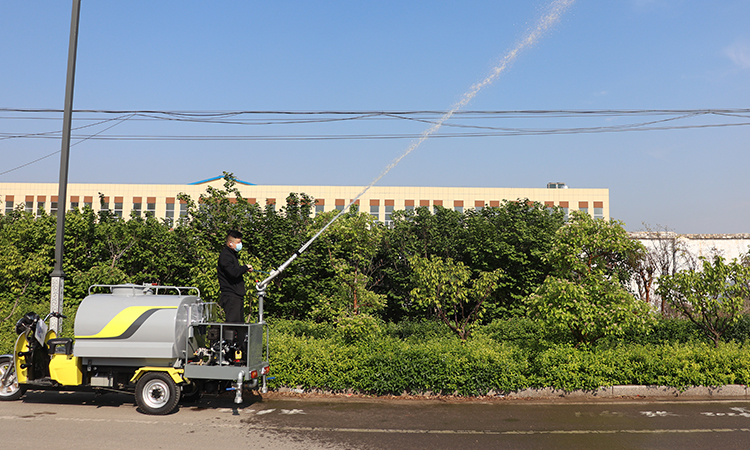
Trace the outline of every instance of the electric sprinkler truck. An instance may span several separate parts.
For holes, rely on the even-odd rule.
[[[86,390],[134,393],[137,405],[143,413],[161,415],[174,411],[180,399],[195,400],[203,393],[213,394],[229,390],[235,390],[235,403],[242,403],[242,390],[260,387],[261,392],[266,392],[266,377],[269,372],[268,353],[268,329],[263,319],[263,300],[265,284],[259,290],[259,319],[257,323],[235,324],[213,322],[214,303],[202,301],[197,288],[147,285],[97,285],[90,287],[76,314],[74,327],[75,339],[59,338],[45,325],[48,317],[64,318],[63,314],[52,312],[44,320],[34,313],[27,313],[16,325],[18,335],[12,355],[0,355],[0,400],[17,400],[28,390]]]

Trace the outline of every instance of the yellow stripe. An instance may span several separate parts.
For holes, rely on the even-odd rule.
[[[114,338],[121,335],[142,315],[150,310],[161,309],[177,309],[177,306],[133,306],[124,309],[120,312],[98,333],[94,335],[84,336],[76,336],[76,338]]]

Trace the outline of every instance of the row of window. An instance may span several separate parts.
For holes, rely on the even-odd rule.
[[[155,216],[156,210],[156,202],[145,203],[146,207],[144,211],[143,207],[144,203],[133,203],[131,211],[140,217],[142,213],[147,217],[151,217]],[[111,203],[107,200],[100,203],[100,211],[110,211],[110,206],[114,207],[111,210],[117,217],[122,217],[124,203],[120,201]],[[24,202],[24,211],[40,216],[46,209],[46,201],[36,201],[36,209],[34,209],[34,200]],[[175,202],[165,203],[166,209],[166,218],[171,219],[175,217]],[[76,209],[80,207],[88,207],[93,208],[93,202],[71,202],[69,210]],[[49,213],[54,216],[57,216],[58,206],[58,201],[51,201]],[[5,213],[8,214],[14,210],[15,205],[12,200],[6,200],[5,205]],[[187,203],[180,203],[179,213],[179,217],[187,216]]]
[[[155,197],[148,197],[144,207],[141,197],[133,197],[132,212],[137,216],[156,216],[156,202]],[[165,218],[170,219],[175,219],[175,213],[179,212],[179,217],[185,217],[187,213],[187,204],[179,200],[179,210],[174,209],[176,204],[175,198],[167,198],[165,205]],[[112,204],[114,214],[120,218],[123,214],[123,197],[114,197],[114,201],[111,205],[109,197],[102,197],[100,202],[101,210],[109,211]],[[92,197],[86,196],[81,204],[78,197],[71,197],[70,210],[82,207],[93,207]],[[390,224],[395,206],[395,200],[384,200],[384,221]],[[381,200],[370,200],[369,213],[380,221]],[[554,205],[554,202],[545,202],[545,206],[551,208],[555,206],[561,207],[567,220],[570,209],[568,201],[560,201],[558,205]],[[604,218],[603,202],[595,201],[593,205],[593,218]],[[46,210],[46,196],[38,196],[36,204],[36,211],[37,215]],[[419,206],[429,207],[432,202],[432,207],[443,206],[443,200],[420,200]],[[34,196],[26,196],[25,210],[30,213],[34,213]],[[315,206],[316,215],[325,212],[325,200],[317,199]],[[56,215],[58,208],[57,196],[53,196],[50,205],[50,215]],[[7,196],[5,204],[6,215],[14,209],[13,197]],[[341,211],[349,204],[343,199],[335,199],[335,210]],[[456,212],[464,213],[464,201],[455,200],[453,208]],[[581,201],[577,210],[589,214],[589,202]],[[413,210],[417,203],[413,200],[405,200],[404,210]],[[480,210],[488,205],[483,201],[475,201],[474,209]],[[500,201],[489,201],[489,207],[500,207]],[[266,203],[270,205],[275,205],[275,199],[268,199]],[[253,204],[255,199],[251,199]]]

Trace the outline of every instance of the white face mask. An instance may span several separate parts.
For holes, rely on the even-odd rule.
[[[237,243],[235,247],[235,251],[238,252],[242,249],[242,243],[240,242],[238,243]]]

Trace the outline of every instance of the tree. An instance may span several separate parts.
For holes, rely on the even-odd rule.
[[[702,257],[702,271],[686,270],[670,275],[664,275],[659,278],[658,294],[667,302],[700,328],[716,347],[730,326],[738,320],[745,302],[750,298],[750,268],[735,260],[727,264],[721,256],[715,256],[712,262]]]
[[[644,250],[640,243],[629,238],[620,221],[593,219],[586,213],[574,212],[568,225],[559,229],[548,257],[554,271],[527,301],[532,312],[550,327],[567,329],[572,333],[578,344],[593,344],[605,336],[622,334],[626,328],[644,328],[653,320],[648,304],[637,299],[626,289]]]
[[[319,239],[320,243],[316,250],[328,256],[328,264],[334,273],[330,280],[329,288],[322,297],[313,314],[319,318],[331,319],[337,317],[377,313],[381,311],[385,304],[385,296],[372,291],[372,287],[378,280],[375,275],[377,264],[375,258],[380,246],[384,230],[370,214],[359,212],[355,209],[340,216]],[[310,231],[311,235],[324,226],[338,214],[337,210],[329,213],[319,215],[315,219],[316,224]]]
[[[655,229],[644,223],[645,232],[635,233],[635,237],[645,243],[646,253],[636,269],[635,281],[639,295],[642,300],[652,304],[659,309],[662,315],[667,315],[667,302],[663,301],[656,291],[658,277],[665,275],[673,275],[681,268],[695,269],[697,265],[697,258],[689,252],[682,237],[666,226],[657,226]]]
[[[544,257],[551,247],[555,233],[564,223],[562,210],[548,208],[537,202],[532,202],[527,199],[520,199],[516,201],[506,201],[497,207],[489,207],[459,212],[438,206],[432,211],[425,207],[418,208],[413,211],[399,211],[393,214],[393,228],[386,231],[382,248],[378,258],[382,259],[381,270],[384,279],[378,288],[389,297],[388,313],[391,318],[400,317],[404,314],[412,314],[415,310],[409,303],[412,278],[408,258],[417,255],[424,257],[437,256],[460,262],[471,269],[472,276],[476,277],[481,273],[503,269],[504,280],[485,302],[485,319],[491,319],[524,314],[522,300],[542,283],[551,270],[551,265]]]
[[[409,259],[414,275],[414,287],[410,293],[414,302],[422,307],[434,310],[438,318],[463,340],[467,339],[474,324],[481,319],[485,309],[485,301],[497,287],[503,276],[502,269],[497,269],[491,272],[481,272],[478,277],[471,279],[471,270],[461,262],[456,262],[451,259],[432,256],[428,258],[414,256]]]
[[[490,319],[524,315],[523,300],[535,290],[551,272],[552,266],[546,258],[547,253],[551,250],[555,234],[564,223],[564,215],[559,208],[553,209],[527,199],[520,199],[516,201],[504,201],[501,206],[468,211],[465,216],[466,237],[463,245],[465,256],[463,261],[472,268],[474,272],[491,271],[502,268],[504,275],[504,282],[493,294],[487,313]]]

